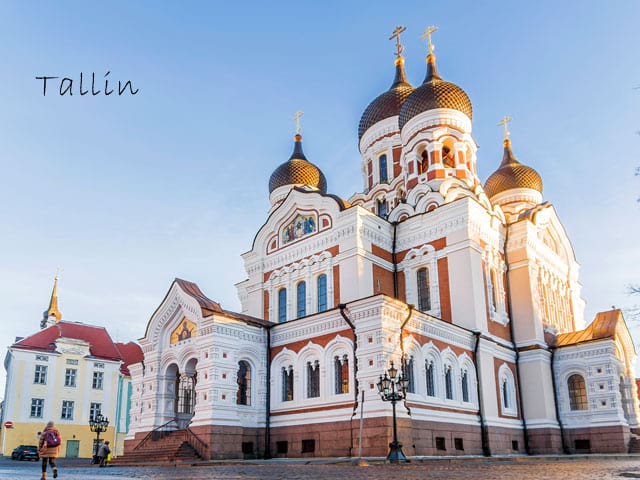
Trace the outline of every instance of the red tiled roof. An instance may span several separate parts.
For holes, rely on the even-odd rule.
[[[105,328],[101,327],[83,324],[64,321],[60,321],[53,325],[21,340],[17,342],[13,345],[14,348],[55,352],[55,341],[60,338],[70,338],[84,341],[90,344],[90,353],[93,357],[111,360],[121,360],[121,355]]]
[[[586,328],[582,330],[558,335],[556,338],[556,346],[561,347],[590,341],[606,339],[615,337],[617,328],[625,323],[624,322],[620,308],[608,311],[597,313],[593,322]]]
[[[186,293],[197,300],[202,310],[202,313],[204,317],[212,315],[214,313],[223,313],[220,304],[208,298],[204,294],[196,284],[192,282],[177,278],[174,280],[182,289]]]
[[[144,357],[141,347],[137,344],[133,342],[129,342],[125,344],[119,342],[114,344],[120,352],[123,363],[120,368],[120,370],[123,375],[130,376],[128,366],[143,361]]]

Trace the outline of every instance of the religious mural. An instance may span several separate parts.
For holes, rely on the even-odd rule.
[[[298,239],[306,235],[316,232],[317,226],[315,215],[312,214],[308,215],[299,214],[287,225],[286,225],[282,233],[282,243],[285,244]]]
[[[170,344],[174,344],[192,337],[195,337],[197,334],[197,325],[193,322],[184,317],[178,326],[171,334],[170,340]]]

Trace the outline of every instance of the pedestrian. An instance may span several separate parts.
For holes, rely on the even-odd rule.
[[[105,467],[106,465],[107,459],[111,452],[110,448],[109,447],[109,441],[105,441],[101,446],[99,449],[98,454],[99,466],[101,467]]]
[[[56,429],[53,421],[49,421],[46,425],[40,436],[38,453],[42,461],[42,475],[41,480],[46,480],[47,470],[47,461],[51,467],[54,480],[58,475],[56,460],[59,454],[61,439],[59,431]]]

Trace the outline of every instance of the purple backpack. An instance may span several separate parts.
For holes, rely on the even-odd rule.
[[[60,445],[61,443],[61,438],[59,432],[56,430],[47,430],[45,433],[44,439],[46,443],[47,447],[56,447]]]

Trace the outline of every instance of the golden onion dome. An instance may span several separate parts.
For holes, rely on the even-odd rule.
[[[307,160],[302,149],[302,136],[299,134],[295,134],[294,150],[289,160],[278,166],[271,176],[269,182],[269,192],[271,193],[279,187],[289,185],[295,186],[304,185],[316,188],[322,193],[326,194],[327,190],[326,178],[320,169]]]
[[[396,66],[396,72],[394,82],[388,90],[377,97],[368,105],[363,114],[360,121],[358,131],[360,139],[368,129],[380,121],[399,115],[402,104],[415,88],[407,81],[404,66],[404,57],[398,56],[395,62]]]
[[[400,111],[399,124],[401,130],[407,122],[416,116],[424,112],[435,109],[446,108],[457,110],[463,113],[471,120],[472,118],[472,105],[469,98],[462,88],[450,82],[442,80],[436,68],[435,55],[429,54],[427,58],[427,73],[423,84],[412,92],[404,102]]]
[[[504,153],[502,162],[498,169],[492,174],[489,177],[485,183],[484,189],[488,197],[491,198],[500,193],[511,189],[526,188],[535,190],[542,193],[543,187],[542,179],[536,170],[519,162],[516,158],[511,149],[511,143],[508,138],[504,140]]]

